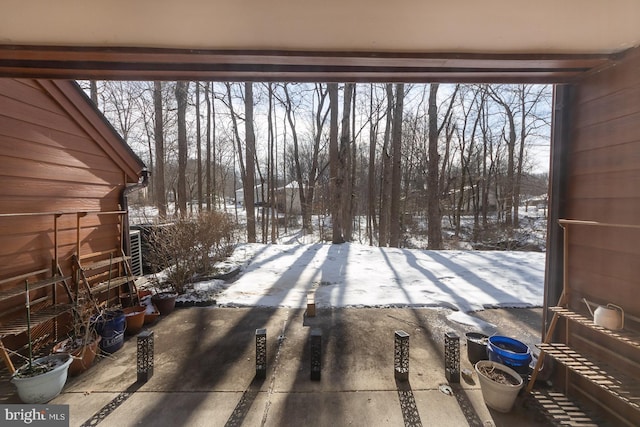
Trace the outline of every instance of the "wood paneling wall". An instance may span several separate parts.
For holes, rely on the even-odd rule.
[[[588,74],[574,86],[575,94],[572,102],[569,147],[565,214],[568,219],[586,220],[612,224],[640,225],[640,50],[636,48],[619,61],[604,69]],[[640,229],[574,225],[570,225],[568,237],[568,276],[570,308],[589,315],[582,298],[601,304],[613,303],[622,306],[626,313],[625,328],[638,331],[640,314]],[[640,352],[622,344],[610,343],[597,334],[576,327],[564,332],[564,338],[575,348],[598,356],[640,381]],[[614,420],[631,419],[632,424],[638,422],[638,415],[578,379],[569,377],[570,390],[584,397],[591,396],[591,400],[608,409]]]
[[[601,71],[590,74],[576,85],[570,139],[570,151],[568,163],[568,181],[566,215],[570,219],[588,220],[609,223],[640,225],[640,50],[635,50],[621,61]],[[630,313],[640,317],[640,298],[628,298],[640,290],[640,230],[571,226],[569,247],[571,290],[574,304],[582,295],[592,297],[600,302],[613,302],[621,305]]]
[[[77,216],[72,212],[85,211],[116,211],[120,209],[120,196],[128,179],[122,168],[94,139],[87,131],[86,122],[78,122],[96,114],[88,105],[83,117],[74,117],[69,111],[69,104],[82,109],[70,101],[66,106],[59,103],[60,93],[53,97],[41,81],[25,79],[0,79],[0,214],[21,213],[69,212],[58,219],[58,253],[61,266],[66,274],[71,274],[71,257],[77,250]],[[0,216],[0,279],[51,266],[54,254],[54,214],[33,216]],[[80,218],[80,234],[81,254],[119,248],[120,232],[118,215],[89,215]]]

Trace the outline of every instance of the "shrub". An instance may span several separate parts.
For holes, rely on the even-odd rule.
[[[201,277],[207,276],[214,272],[215,263],[227,257],[232,253],[235,246],[235,240],[234,236],[235,226],[230,216],[221,212],[202,212],[194,217],[180,219],[172,223],[153,228],[150,237],[150,261],[155,271],[165,270],[167,280],[165,284],[180,295],[187,290],[188,285]]]

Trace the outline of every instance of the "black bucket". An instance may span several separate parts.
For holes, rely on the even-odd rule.
[[[488,339],[488,335],[476,332],[469,332],[465,334],[467,341],[467,356],[469,361],[474,365],[481,360],[488,360],[487,347]]]

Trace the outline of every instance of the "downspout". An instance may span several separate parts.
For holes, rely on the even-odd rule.
[[[150,174],[149,170],[143,169],[141,173],[141,178],[138,183],[125,187],[120,196],[120,202],[121,210],[127,212],[126,221],[123,221],[122,239],[123,245],[123,250],[127,256],[131,256],[131,248],[129,236],[130,230],[128,216],[128,195],[132,193],[148,186]]]

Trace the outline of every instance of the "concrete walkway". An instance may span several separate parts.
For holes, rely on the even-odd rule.
[[[189,308],[176,310],[149,327],[154,331],[155,362],[153,378],[143,384],[136,384],[136,337],[128,338],[123,348],[110,357],[102,359],[79,377],[69,379],[62,394],[50,403],[70,405],[71,426],[89,425],[114,426],[257,426],[465,426],[523,426],[544,425],[537,413],[518,402],[510,414],[501,414],[485,407],[476,373],[471,380],[452,386],[452,395],[444,393],[439,386],[447,384],[444,372],[444,331],[456,328],[464,339],[463,325],[445,323],[443,311],[424,309],[344,309],[319,310],[315,318],[306,318],[303,310],[255,308]],[[410,334],[409,382],[397,382],[394,378],[394,331],[401,329]],[[322,365],[320,381],[310,381],[309,335],[312,327],[322,330]],[[268,368],[265,380],[255,378],[255,331],[266,327]],[[461,368],[473,369],[466,357],[466,342],[461,338]]]

